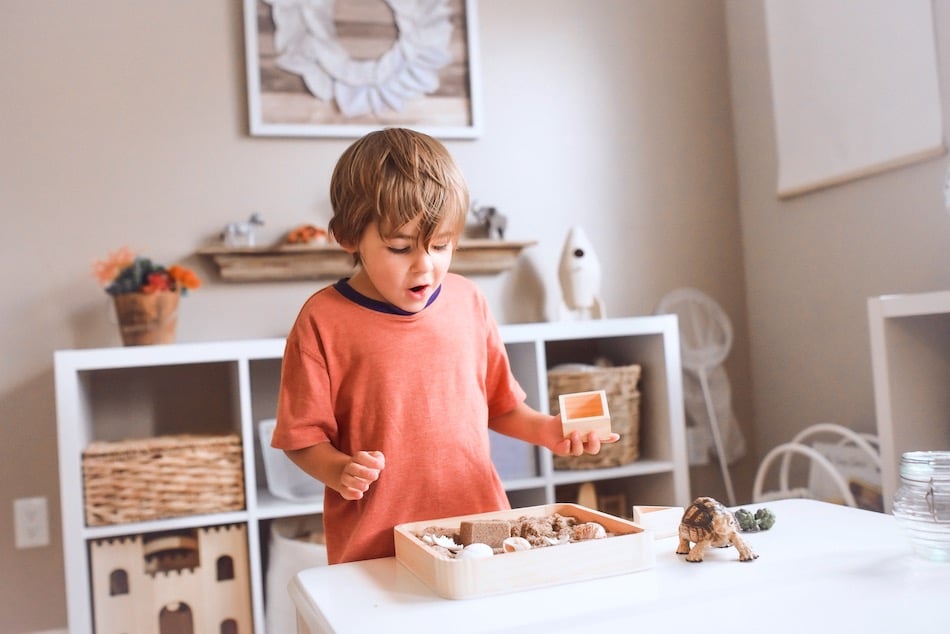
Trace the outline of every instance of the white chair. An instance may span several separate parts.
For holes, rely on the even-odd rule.
[[[801,431],[790,441],[776,446],[765,455],[757,470],[753,487],[753,502],[758,503],[779,499],[796,497],[813,499],[819,497],[807,486],[790,486],[791,463],[794,456],[804,457],[820,469],[837,490],[846,505],[854,507],[859,506],[848,483],[835,465],[822,453],[803,441],[822,435],[835,437],[837,444],[853,445],[866,454],[871,464],[880,469],[880,461],[876,436],[858,433],[846,427],[833,423],[817,423]],[[774,463],[779,460],[778,488],[764,491],[766,481],[769,477]]]
[[[678,316],[683,370],[694,373],[699,379],[718,460],[730,507],[737,504],[729,471],[727,455],[724,449],[721,427],[724,421],[718,420],[709,379],[712,370],[723,363],[731,349],[733,338],[731,322],[723,309],[710,297],[696,288],[681,288],[670,292],[661,299],[656,310],[658,314],[674,314]]]

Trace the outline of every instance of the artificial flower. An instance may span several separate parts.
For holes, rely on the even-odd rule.
[[[97,260],[93,267],[94,274],[107,293],[114,296],[131,293],[153,293],[165,291],[180,292],[183,296],[190,290],[199,288],[202,282],[193,271],[180,265],[173,265],[167,268],[162,265],[154,263],[151,259],[136,255],[125,246],[107,256],[106,260]]]

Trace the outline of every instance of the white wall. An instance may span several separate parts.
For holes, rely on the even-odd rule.
[[[314,283],[225,284],[193,252],[226,223],[260,210],[267,220],[263,239],[273,239],[301,221],[325,223],[329,213],[326,189],[333,164],[349,140],[251,138],[247,135],[241,10],[239,1],[157,2],[43,0],[4,4],[0,30],[0,198],[6,242],[1,250],[0,363],[0,631],[20,632],[64,627],[66,618],[59,526],[52,355],[55,349],[119,345],[116,326],[110,321],[107,298],[90,276],[91,263],[124,244],[166,263],[181,259],[198,269],[207,283],[182,302],[178,340],[193,341],[278,336],[285,332]],[[507,213],[511,238],[538,240],[517,270],[503,276],[478,278],[501,322],[545,320],[556,300],[556,265],[568,227],[580,222],[596,246],[606,272],[603,293],[611,316],[647,314],[668,289],[696,285],[722,302],[739,334],[729,364],[737,413],[750,434],[752,421],[745,305],[723,4],[704,0],[480,0],[481,63],[486,125],[482,139],[448,143],[467,175],[474,197]],[[14,550],[11,513],[13,499],[38,495],[50,498],[53,544],[43,549]],[[694,470],[693,491],[722,495],[716,469]],[[741,490],[748,490],[750,457],[736,468]]]

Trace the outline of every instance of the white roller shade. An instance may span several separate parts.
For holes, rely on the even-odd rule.
[[[944,149],[931,0],[766,0],[766,15],[778,159],[778,196],[793,196],[942,154]]]

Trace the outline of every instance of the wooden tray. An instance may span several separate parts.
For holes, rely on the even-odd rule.
[[[622,574],[650,568],[655,562],[653,536],[633,522],[574,504],[562,503],[401,524],[394,528],[396,559],[440,596],[450,599],[462,599]],[[615,535],[604,538],[499,555],[483,559],[456,559],[440,553],[420,540],[415,534],[433,526],[456,531],[463,520],[503,519],[516,520],[522,516],[544,517],[554,513],[574,517],[580,522],[598,522]]]

